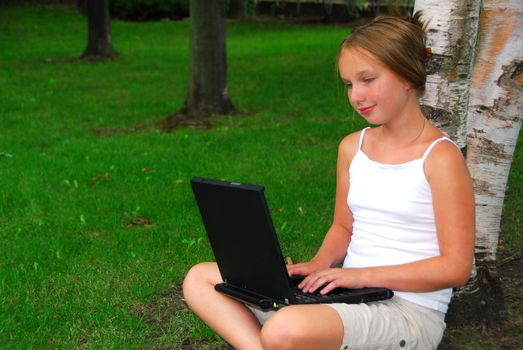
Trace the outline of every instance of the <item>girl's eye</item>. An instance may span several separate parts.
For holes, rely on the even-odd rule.
[[[375,79],[373,78],[367,78],[363,79],[364,82],[368,84],[369,83],[370,83]]]
[[[348,82],[346,82],[345,85],[347,89],[351,89],[352,87],[352,83]]]

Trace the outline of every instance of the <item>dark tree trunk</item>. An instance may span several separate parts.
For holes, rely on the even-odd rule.
[[[199,118],[204,118],[212,114],[230,114],[234,109],[228,95],[227,82],[226,39],[226,26],[225,5],[223,0],[210,1],[206,0],[190,0],[191,37],[188,93],[182,113]]]
[[[490,327],[498,327],[502,326],[505,320],[506,316],[504,296],[497,269],[494,263],[485,263],[477,259],[478,266],[476,275],[472,277],[469,283],[454,294],[446,316],[446,321],[449,326],[456,327],[460,327],[466,325],[481,324]]]
[[[238,19],[244,19],[247,17],[247,13],[246,0],[230,0],[229,3],[229,12],[228,14],[229,18]]]
[[[112,46],[112,41],[110,27],[109,4],[109,0],[88,0],[86,5],[88,24],[88,41],[87,46],[81,58],[108,58],[116,56],[116,54]]]
[[[87,16],[87,4],[88,0],[77,0],[77,5],[80,11],[83,15]]]

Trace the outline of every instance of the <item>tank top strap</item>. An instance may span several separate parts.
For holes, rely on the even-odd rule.
[[[365,127],[367,128],[362,129],[360,135],[359,141],[358,150],[361,150],[362,145],[364,136],[366,130],[370,128],[369,127]]]
[[[445,136],[442,137],[437,139],[432,142],[425,151],[422,158],[423,162],[424,162],[427,157],[435,145],[440,142],[445,140],[450,142],[457,147],[458,147],[451,139]]]

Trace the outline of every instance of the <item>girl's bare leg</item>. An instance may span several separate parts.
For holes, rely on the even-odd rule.
[[[232,346],[236,349],[244,349],[253,350],[262,349],[260,342],[260,333],[261,327],[258,321],[252,313],[245,305],[215,291],[214,286],[222,281],[219,271],[217,267],[216,263],[202,263],[195,266],[188,272],[183,284],[183,291],[185,300],[191,309],[208,325],[219,335]]]
[[[193,311],[220,336],[236,349],[260,350],[298,349],[302,350],[311,349],[340,349],[343,337],[343,324],[335,310],[325,305],[308,305],[288,306],[278,311],[268,319],[262,329],[258,321],[249,309],[245,305],[219,293],[214,290],[214,284],[222,282],[216,263],[202,263],[193,267],[188,273],[184,281],[183,290],[186,302]]]
[[[263,349],[280,350],[298,349],[303,350],[316,350],[320,349],[325,350],[339,350],[342,344],[344,333],[344,329],[342,321],[337,312],[333,309],[324,305],[296,305],[283,308],[277,312],[266,321],[261,332],[261,342]]]

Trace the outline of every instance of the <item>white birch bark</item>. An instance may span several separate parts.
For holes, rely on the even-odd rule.
[[[476,257],[486,262],[495,260],[498,242],[502,209],[510,167],[522,120],[523,104],[523,0],[484,0],[480,23],[478,42],[469,98],[468,117],[467,163],[474,180],[476,199],[477,232],[476,237]]]
[[[445,1],[437,0],[416,0],[414,11],[423,10],[426,19],[430,20],[427,30],[427,47],[431,48],[433,55],[428,64],[426,92],[421,101],[422,106],[427,117],[437,126],[457,143],[463,150],[466,146],[466,125],[468,97],[477,32],[481,0],[449,0]]]
[[[426,19],[430,20],[427,30],[427,47],[431,48],[433,56],[428,64],[427,73],[426,93],[420,101],[426,115],[437,126],[457,143],[462,150],[467,147],[467,111],[472,71],[479,25],[479,19],[481,8],[481,1],[438,0],[416,0],[414,11],[423,10]],[[477,310],[481,305],[482,292],[478,282],[476,266],[474,266],[469,283],[464,287],[454,291],[453,301],[447,319],[452,324],[461,324],[466,323],[468,310]],[[476,317],[481,318],[480,312],[476,312]]]

